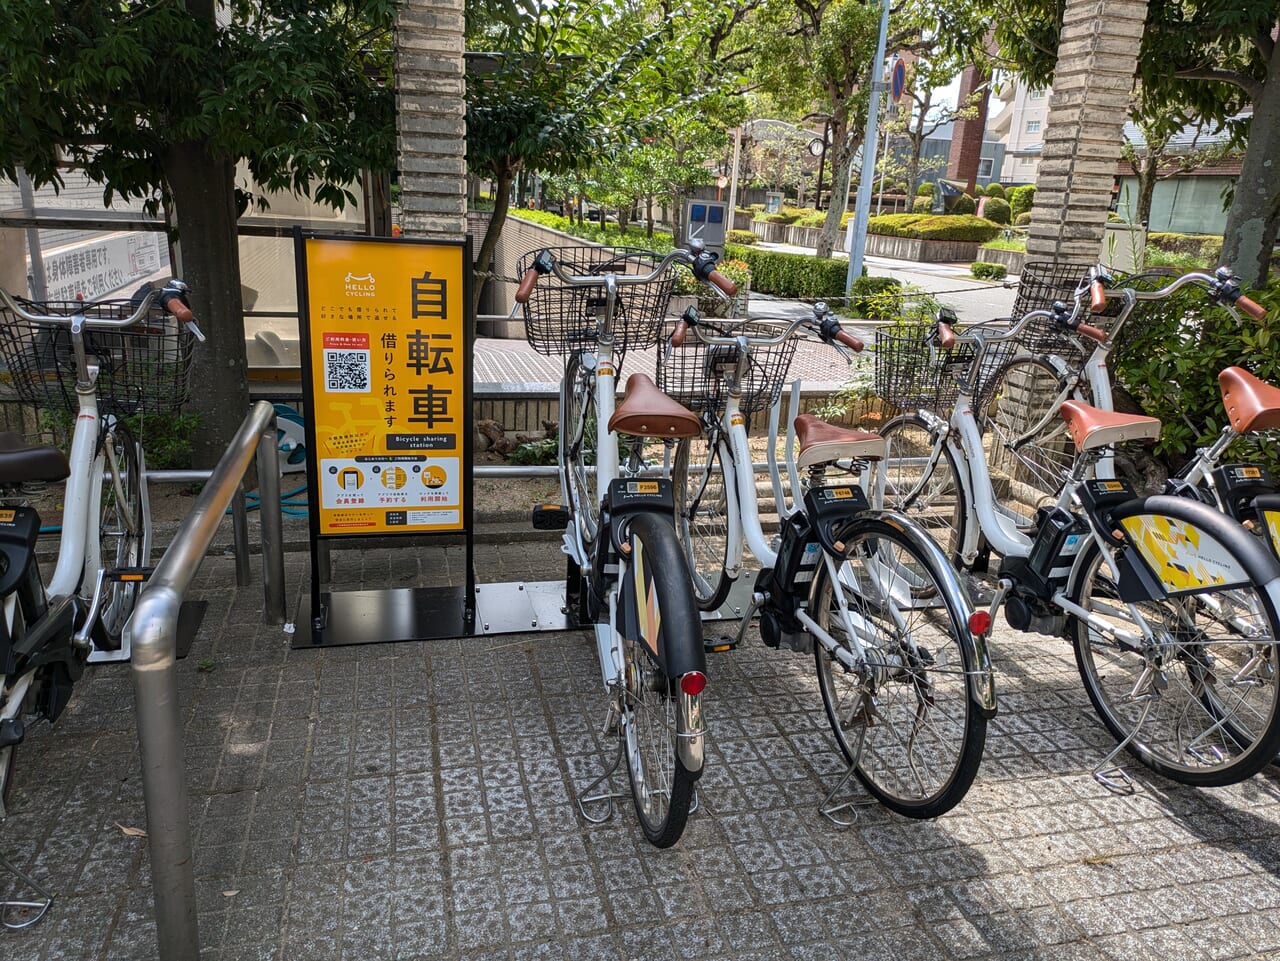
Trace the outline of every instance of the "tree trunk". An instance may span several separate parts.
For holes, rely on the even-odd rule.
[[[509,165],[504,164],[495,181],[495,198],[494,209],[479,250],[475,255],[474,264],[476,279],[473,285],[473,313],[478,313],[479,303],[486,282],[481,277],[489,271],[496,246],[502,232],[509,209],[511,190],[515,172]]]
[[[652,238],[654,232],[653,215],[653,201],[654,199],[652,194],[647,194],[645,199],[646,209],[646,236]]]
[[[1280,204],[1280,167],[1275,160],[1280,154],[1280,43],[1276,43],[1268,67],[1267,76],[1260,95],[1254,99],[1248,144],[1225,227],[1222,262],[1231,266],[1243,281],[1259,288],[1265,285],[1276,239]]]
[[[1148,152],[1141,158],[1141,162],[1137,171],[1138,179],[1138,195],[1134,218],[1136,224],[1149,224],[1154,191],[1158,178],[1159,158],[1148,144]]]
[[[847,209],[853,162],[861,137],[849,137],[846,124],[832,124],[833,145],[839,145],[835,150],[831,165],[833,181],[826,217],[818,240],[816,256],[830,258],[835,248],[840,229],[840,222]]]
[[[235,165],[231,159],[214,156],[203,142],[173,144],[163,155],[163,169],[172,194],[174,218],[184,276],[191,289],[192,308],[208,341],[196,345],[191,375],[192,395],[191,410],[200,417],[192,436],[193,466],[204,470],[215,466],[249,409],[245,333],[238,254],[237,220],[234,185]]]

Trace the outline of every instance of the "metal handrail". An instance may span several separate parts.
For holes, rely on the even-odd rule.
[[[275,409],[269,402],[259,401],[245,419],[199,497],[152,574],[125,629],[130,647],[160,961],[183,961],[200,957],[192,848],[176,666],[177,624],[182,601],[256,450],[261,488],[267,619],[284,622],[283,567]]]

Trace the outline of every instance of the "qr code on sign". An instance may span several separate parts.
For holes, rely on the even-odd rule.
[[[370,352],[365,350],[325,350],[324,355],[326,392],[346,392],[367,393],[370,389]]]

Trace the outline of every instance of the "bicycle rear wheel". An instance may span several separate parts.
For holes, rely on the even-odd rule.
[[[1062,401],[1067,399],[1066,383],[1056,368],[1044,357],[1020,356],[1002,365],[983,388],[977,411],[991,477],[1002,510],[1014,518],[1021,529],[1032,525],[1038,507],[1053,505],[1075,458],[1075,449],[1066,425],[1058,413]]]
[[[681,759],[682,726],[681,711],[702,725],[701,692],[690,695],[681,691],[680,678],[669,675],[657,658],[660,631],[669,650],[681,643],[701,646],[700,622],[690,596],[688,579],[672,527],[661,518],[640,513],[630,520],[627,541],[631,546],[632,574],[648,596],[638,595],[642,621],[647,613],[648,629],[641,629],[647,638],[623,639],[624,677],[620,708],[627,766],[634,803],[645,837],[659,849],[673,845],[683,833],[692,801],[694,785],[702,770],[690,771]],[[675,644],[671,632],[695,632]]]
[[[817,673],[825,710],[840,749],[868,790],[887,807],[904,816],[923,819],[939,816],[959,803],[975,779],[985,741],[986,719],[973,698],[968,679],[977,670],[971,649],[961,639],[963,613],[953,608],[942,585],[947,575],[936,552],[931,556],[898,530],[878,519],[856,520],[844,537],[845,555],[835,584],[825,563],[820,566],[808,601],[811,616],[839,645],[833,652],[819,640],[814,644]],[[865,651],[865,661],[860,661],[854,633]]]
[[[595,465],[598,432],[596,415],[594,355],[579,352],[568,358],[560,393],[559,454],[563,484],[568,506],[588,557],[593,555],[600,522],[600,505],[597,499],[594,473],[587,469]]]
[[[695,603],[701,611],[717,610],[727,595],[732,583],[726,572],[728,564],[728,505],[725,484],[724,464],[720,454],[717,437],[702,436],[681,439],[677,448],[672,469],[676,516],[676,533],[690,573]]]
[[[138,568],[144,564],[143,550],[150,518],[144,515],[142,500],[142,481],[138,443],[123,422],[116,421],[102,436],[104,462],[99,521],[100,565],[109,572],[122,568]],[[103,595],[100,602],[99,617],[109,649],[118,649],[123,631],[136,604],[142,582],[106,579],[103,584]],[[114,451],[114,469],[105,449],[109,443]]]
[[[943,439],[934,435],[925,419],[918,414],[905,414],[891,419],[880,432],[887,442],[886,457],[877,470],[884,479],[882,507],[904,513],[930,534],[952,561],[959,557],[968,523],[967,510],[954,456]]]
[[[1140,642],[1111,637],[1080,619],[1074,619],[1074,645],[1078,667],[1088,696],[1103,723],[1119,742],[1131,737],[1126,749],[1145,765],[1177,782],[1198,786],[1221,786],[1249,778],[1273,760],[1280,749],[1280,687],[1275,676],[1280,654],[1277,644],[1277,614],[1267,594],[1251,586],[1152,600],[1135,605],[1152,636],[1148,638],[1130,608],[1118,599],[1118,577],[1112,558],[1092,544],[1078,562],[1069,598]]]

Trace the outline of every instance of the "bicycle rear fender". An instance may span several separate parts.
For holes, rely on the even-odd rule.
[[[1150,586],[1162,595],[1175,596],[1232,588],[1251,584],[1265,591],[1280,609],[1280,562],[1237,522],[1210,505],[1175,496],[1157,495],[1129,500],[1109,511],[1109,519],[1123,539],[1126,553],[1140,564],[1139,573],[1150,576]],[[1126,585],[1121,583],[1121,592],[1124,599]]]

